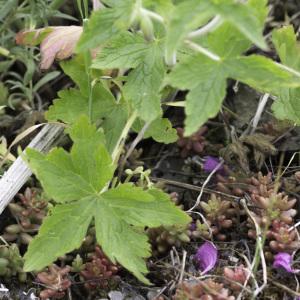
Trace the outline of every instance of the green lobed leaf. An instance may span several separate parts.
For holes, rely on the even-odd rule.
[[[273,31],[273,35],[272,39],[278,54],[282,63],[283,63],[290,67],[300,71],[300,45],[297,41],[296,35],[292,26],[287,26]],[[300,88],[282,88],[279,92],[279,96],[277,100],[273,103],[272,108],[276,117],[282,120],[290,120],[297,124],[300,124]]]
[[[144,277],[147,272],[145,258],[150,257],[150,246],[144,227],[177,224],[185,225],[190,221],[190,217],[172,203],[168,195],[156,189],[146,191],[131,184],[123,184],[113,189],[107,190],[106,182],[113,177],[113,170],[110,157],[104,145],[104,138],[102,133],[96,131],[95,127],[89,124],[87,117],[83,116],[70,128],[69,132],[74,143],[70,154],[61,149],[55,149],[46,156],[32,149],[26,150],[30,165],[49,196],[60,202],[72,201],[74,202],[57,205],[46,218],[39,233],[30,245],[29,249],[25,256],[25,267],[27,271],[38,270],[48,265],[60,256],[79,247],[85,235],[92,218],[95,218],[96,234],[97,240],[108,257],[114,262],[118,262],[130,271],[139,279],[146,283],[150,282]]]
[[[300,78],[295,71],[287,69],[286,67],[262,56],[254,55],[243,57],[232,57],[216,62],[200,54],[186,55],[173,69],[164,82],[180,89],[186,89],[191,91],[187,94],[185,107],[186,117],[185,126],[186,124],[185,134],[189,135],[194,132],[210,118],[216,115],[220,108],[226,91],[226,78],[229,77],[236,79],[264,92],[271,92],[275,94],[279,94],[282,88],[299,86],[300,82]],[[298,109],[297,103],[293,102],[294,110]]]
[[[181,89],[191,89],[197,86],[199,82],[205,81],[210,75],[216,69],[220,63],[216,62],[201,54],[194,54],[185,56],[183,60],[176,64],[172,71],[168,75],[165,80],[165,83]]]
[[[300,45],[298,41],[297,43],[297,38],[292,25],[278,29],[274,30],[272,34],[272,40],[278,54],[282,63],[290,67],[295,69],[300,70]]]
[[[55,148],[46,156],[33,149],[27,149],[26,154],[29,160],[30,167],[38,177],[45,191],[48,196],[54,198],[55,201],[62,202],[72,201],[80,197],[80,198],[85,197],[94,193],[94,189],[78,174],[77,175],[70,156],[65,150]],[[56,179],[60,178],[59,181]]]
[[[250,55],[252,56],[238,57],[233,59],[229,59],[224,62],[225,67],[228,73],[228,77],[230,77],[243,82],[255,88],[264,92],[270,92],[274,94],[278,94],[279,88],[286,87],[296,87],[300,85],[300,76],[298,76],[292,72],[288,71],[285,67],[265,57],[257,55]]]
[[[172,72],[167,77],[166,82],[180,89],[190,89],[190,90],[186,97],[185,114],[186,112],[185,127],[185,134],[190,135],[196,131],[210,118],[215,116],[220,109],[226,93],[226,76],[227,76],[222,67],[222,63],[214,61],[200,54],[194,54],[196,55],[187,56],[183,61],[176,65]]]
[[[213,31],[202,37],[193,39],[194,41],[198,42],[202,45],[209,49],[214,53],[224,58],[233,57],[240,55],[244,52],[251,46],[251,42],[244,34],[240,32],[236,26],[227,21],[220,25]],[[258,16],[259,24],[261,33],[263,31],[264,25],[268,12],[267,0],[251,0],[244,4],[254,10],[254,15]]]
[[[131,0],[123,0],[115,6],[111,8],[106,8],[99,10],[93,12],[80,38],[76,48],[77,52],[81,52],[92,49],[109,40],[123,29],[126,30],[129,26],[131,22],[131,17],[135,3],[135,1]]]
[[[138,115],[144,120],[151,121],[158,117],[161,113],[160,97],[159,93],[163,78],[165,73],[165,69],[163,61],[162,46],[159,41],[147,42],[140,35],[129,33],[124,33],[119,35],[108,44],[103,50],[92,65],[93,68],[134,68],[129,74],[123,90],[124,98],[138,111]]]
[[[262,34],[263,28],[263,20],[266,15],[266,1],[264,0],[259,4],[257,0],[253,0],[248,3],[237,3],[232,0],[224,0],[220,1],[212,0],[199,1],[193,0],[183,2],[176,6],[171,14],[170,22],[167,24],[166,47],[166,51],[167,61],[171,61],[173,54],[190,31],[197,28],[214,15],[219,15],[224,20],[228,22],[227,25],[219,29],[218,36],[220,39],[220,46],[225,42],[234,52],[247,50],[249,43],[242,37],[244,36],[250,41],[264,49],[267,48]],[[231,47],[230,40],[240,43],[238,50]],[[217,38],[213,43],[213,47],[219,49]],[[228,52],[225,45],[223,45],[223,55]],[[226,41],[227,35],[221,35],[223,30],[228,34],[229,39]],[[229,32],[230,28],[233,28],[233,32]]]
[[[167,144],[175,142],[178,138],[176,129],[173,128],[171,123],[168,118],[163,118],[159,117],[152,122],[146,131],[144,135],[144,138],[152,138],[156,141],[160,143],[164,143]],[[142,129],[145,124],[146,123],[139,119],[133,124],[133,131],[134,129],[137,133],[138,132]]]
[[[88,97],[82,94],[80,90],[74,89],[70,89],[68,90],[63,90],[58,93],[59,99],[54,99],[53,104],[49,108],[45,115],[48,121],[55,121],[59,120],[70,124],[74,123],[82,114],[89,115],[89,101]],[[91,118],[93,122],[95,122],[110,113],[112,109],[116,106],[116,102],[113,96],[110,91],[105,88],[99,81],[92,87],[92,111]]]
[[[81,92],[83,95],[88,96],[89,92],[89,88],[88,77],[86,73],[85,64],[83,55],[76,55],[75,57],[70,60],[60,62],[60,65],[64,72],[64,74],[68,75],[76,84],[79,88]]]
[[[147,43],[141,35],[128,32],[125,32],[118,35],[105,45],[96,58],[92,64],[92,68],[106,69],[119,68],[132,68],[136,67],[149,49],[149,43]]]
[[[82,198],[99,192],[111,178],[114,170],[111,159],[104,145],[104,137],[103,133],[97,132],[94,126],[89,125],[87,117],[83,116],[74,125],[70,131],[72,139],[78,142],[73,146],[70,154],[62,149],[54,149],[46,156],[33,149],[27,149],[26,154],[29,159],[29,164],[38,177],[47,195],[58,202],[66,202]]]
[[[183,40],[186,36],[188,32],[204,24],[214,14],[210,7],[210,1],[204,0],[187,0],[175,6],[173,10],[169,12],[171,17],[167,24],[166,43],[166,56],[168,62],[172,61],[173,54],[180,45]]]
[[[128,110],[129,112],[127,105],[123,99],[120,99],[122,100],[118,103],[117,103],[111,107],[111,110],[106,113],[102,123],[101,124],[102,128],[104,129],[106,140],[106,145],[109,152],[110,153],[112,153],[119,139],[120,135],[128,119]]]
[[[187,222],[189,218],[187,216],[183,211],[177,210],[175,205],[170,200],[169,196],[157,189],[153,188],[146,192],[141,188],[135,187],[131,184],[123,184],[114,189],[112,189],[106,192],[101,196],[110,207],[115,210],[124,221],[132,225],[143,227],[145,226],[152,227],[157,227],[161,225],[170,225],[178,223],[181,224]],[[173,210],[172,214],[169,213]]]
[[[143,282],[148,283],[148,281],[144,276],[147,271],[144,259],[150,256],[150,248],[143,230],[144,226],[155,227],[162,225],[183,224],[188,223],[190,219],[184,212],[178,209],[170,200],[169,196],[156,189],[151,189],[148,191],[135,187],[130,184],[123,184],[116,188],[104,193],[100,196],[102,200],[98,202],[98,207],[97,212],[99,216],[96,220],[96,233],[97,239],[102,246],[105,252],[112,261],[117,261],[124,266]],[[111,219],[115,220],[112,223]]]
[[[219,14],[223,18],[232,24],[252,42],[258,46],[263,49],[267,49],[267,47],[262,34],[263,27],[259,18],[261,15],[260,11],[257,11],[250,6],[243,3],[237,3],[231,0],[221,1],[213,1],[213,7],[215,14]]]
[[[58,93],[59,99],[55,99],[46,114],[47,121],[61,121],[72,124],[78,119],[80,115],[84,114],[89,115],[89,99],[90,89],[88,81],[88,77],[86,73],[83,55],[77,55],[76,57],[68,61],[61,62],[61,66],[65,74],[66,74],[75,82],[79,89],[75,89],[63,90]],[[101,82],[97,81],[92,87],[92,91],[91,95],[92,99],[91,116],[91,120],[95,122],[107,115],[113,109],[116,104],[115,98],[108,89],[107,90]]]
[[[281,120],[288,120],[292,121],[299,126],[300,122],[300,88],[294,88],[292,89],[284,88],[280,90],[279,98],[275,100],[275,101],[272,106],[272,110],[273,110],[276,117]]]
[[[215,69],[214,72],[209,75],[204,82],[198,82],[198,85],[188,93],[186,99],[185,114],[186,112],[185,127],[185,135],[190,135],[198,130],[208,119],[216,116],[220,109],[224,98],[226,94],[226,78],[223,73],[221,69]]]
[[[37,235],[30,244],[24,258],[25,260],[24,271],[29,272],[35,270],[39,270],[49,265],[59,257],[77,248],[79,248],[86,234],[89,225],[93,216],[93,209],[95,205],[93,200],[89,198],[85,198],[81,200],[68,204],[58,205],[51,210],[51,216],[46,217]]]
[[[116,211],[98,201],[96,210],[99,217],[95,219],[96,233],[96,238],[106,255],[114,262],[119,261],[124,267],[130,271],[141,281],[147,284],[151,283],[144,276],[148,271],[144,259],[150,256],[151,252],[147,237],[140,228],[138,229],[131,226],[118,217]]]
[[[161,114],[160,95],[159,93],[165,73],[165,69],[160,44],[155,41],[150,44],[148,50],[139,65],[133,70],[129,74],[125,85],[123,91],[125,99],[131,103],[132,105],[138,112],[139,117],[146,121],[151,121],[157,118]]]
[[[172,126],[171,122],[166,118],[161,118],[159,117],[151,123],[148,129],[145,134],[145,138],[150,137],[151,137],[156,141],[160,143],[164,143],[167,144],[176,142],[178,138],[177,131]]]

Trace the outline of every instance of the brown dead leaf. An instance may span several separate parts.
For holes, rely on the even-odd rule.
[[[277,151],[276,147],[271,143],[274,139],[274,137],[269,135],[258,133],[256,133],[251,135],[245,136],[241,139],[242,142],[253,147],[253,148],[266,155],[274,155],[278,152]]]

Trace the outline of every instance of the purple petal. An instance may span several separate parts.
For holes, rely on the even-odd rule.
[[[298,273],[300,270],[294,269],[292,267],[292,261],[293,259],[291,255],[287,253],[282,252],[275,255],[273,265],[274,268],[282,268],[289,273]]]
[[[212,172],[218,165],[220,162],[220,160],[218,158],[210,156],[205,156],[204,159],[203,170],[208,173]],[[220,165],[217,170],[220,171],[224,170],[223,169],[222,165],[221,167]]]
[[[191,231],[195,231],[197,228],[197,226],[195,222],[192,222],[189,227],[189,228]]]
[[[202,246],[198,248],[196,255],[194,257],[199,269],[202,271],[202,274],[206,274],[208,272],[212,269],[213,269],[216,264],[217,260],[217,249],[213,243],[209,242],[205,242]]]

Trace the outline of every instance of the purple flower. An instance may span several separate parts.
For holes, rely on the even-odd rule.
[[[220,165],[220,160],[216,157],[209,156],[205,156],[204,159],[203,170],[208,173],[212,172],[218,165],[219,163]],[[223,171],[223,165],[219,166],[217,170],[219,171]]]
[[[291,255],[287,253],[283,252],[282,252],[275,255],[273,265],[274,268],[282,268],[289,273],[298,273],[300,270],[294,269],[292,267],[292,261],[293,259]]]
[[[217,249],[213,243],[209,242],[205,242],[202,246],[198,248],[197,252],[194,257],[195,260],[198,267],[201,271],[202,275],[207,273],[208,272],[212,269],[213,269],[217,261]]]
[[[197,226],[195,222],[192,222],[189,227],[189,228],[191,231],[195,231],[197,228]]]

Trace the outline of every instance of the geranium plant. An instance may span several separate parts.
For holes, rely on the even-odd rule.
[[[53,149],[47,156],[33,150],[27,150],[27,158],[30,166],[40,181],[46,193],[57,203],[41,227],[39,233],[31,243],[25,257],[25,271],[38,270],[50,264],[58,257],[80,246],[90,224],[94,219],[97,241],[113,263],[117,261],[144,282],[148,282],[145,276],[147,270],[144,259],[150,256],[150,248],[144,228],[176,224],[186,225],[191,218],[172,203],[166,194],[150,185],[146,189],[139,188],[130,183],[123,183],[113,177],[127,136],[131,129],[161,142],[170,143],[176,140],[176,131],[168,119],[163,118],[163,109],[169,94],[179,90],[185,92],[185,101],[171,104],[184,107],[186,116],[184,134],[188,136],[194,133],[210,118],[216,116],[226,95],[227,79],[231,78],[247,84],[261,92],[270,93],[278,98],[274,105],[275,114],[282,118],[287,118],[289,110],[284,110],[282,105],[299,106],[295,97],[300,86],[299,64],[291,58],[298,49],[294,32],[290,27],[274,32],[273,41],[281,59],[280,63],[261,55],[244,55],[253,44],[267,52],[270,46],[262,35],[268,11],[267,0],[236,1],[232,0],[187,0],[183,1],[161,0],[103,0],[97,11],[88,16],[85,9],[83,27],[53,27],[19,33],[18,42],[33,45],[41,42],[42,68],[49,68],[54,58],[63,59],[73,55],[72,59],[61,63],[62,70],[75,82],[76,87],[60,91],[46,115],[49,122],[58,121],[65,123],[73,144],[70,154],[61,148]],[[299,123],[299,110],[295,110],[292,120]]]

